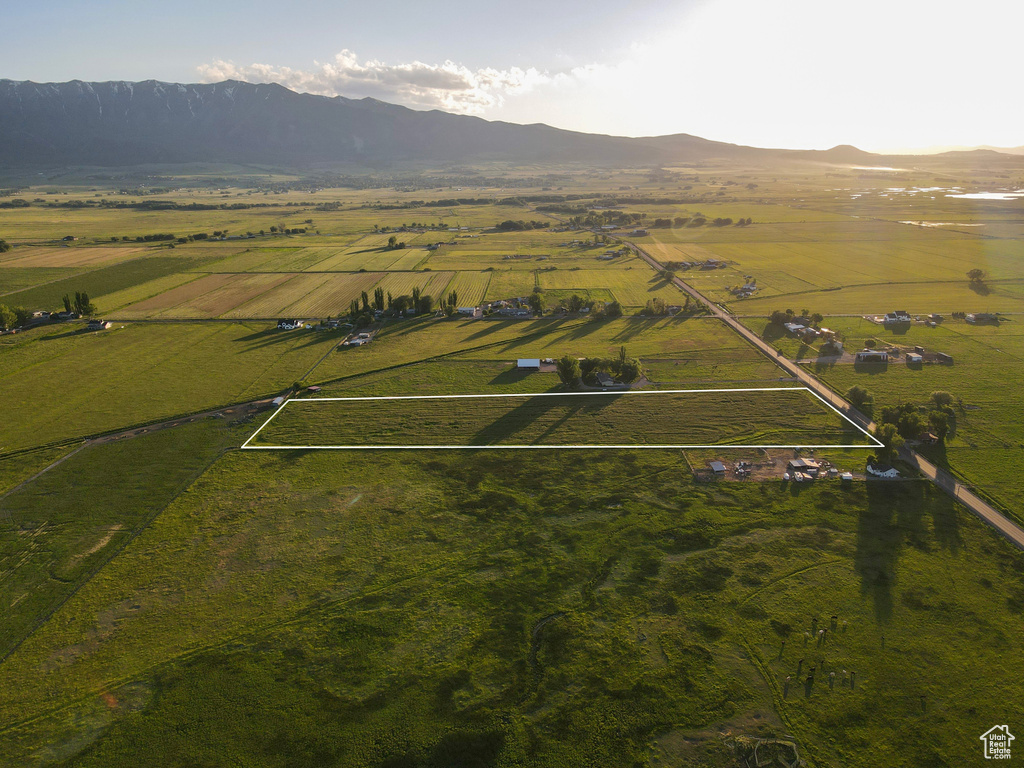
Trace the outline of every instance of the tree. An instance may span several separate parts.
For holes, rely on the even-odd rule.
[[[4,240],[0,238],[0,253],[5,253],[11,250],[12,246]]]
[[[987,276],[985,271],[979,268],[973,268],[966,273],[971,283],[980,283],[984,281]]]
[[[536,314],[542,314],[543,310],[543,303],[541,293],[532,293],[528,300],[529,308]]]
[[[421,295],[415,306],[416,312],[421,315],[430,314],[433,309],[433,298],[429,295]]]
[[[620,366],[619,377],[623,382],[628,384],[637,380],[642,375],[642,368],[638,360],[633,358],[630,358],[623,361]]]
[[[879,426],[876,431],[875,436],[884,447],[879,451],[880,458],[885,462],[891,462],[895,455],[904,444],[904,439],[899,434],[895,425],[890,423],[886,423]]]
[[[621,317],[623,313],[622,308],[618,301],[613,301],[605,305],[604,313],[607,318],[616,318]]]
[[[14,327],[17,317],[14,311],[6,305],[0,304],[0,328],[8,329]]]
[[[69,295],[65,293],[62,298],[63,305],[66,312],[70,314],[72,311],[72,303]]]
[[[32,312],[24,307],[15,307],[13,311],[15,315],[15,323],[19,326],[24,326],[32,319]]]
[[[354,322],[360,313],[359,302],[357,299],[352,299],[350,303],[349,313],[350,319]]]
[[[375,309],[379,311],[383,311],[385,307],[385,301],[383,288],[377,287],[374,292],[374,299],[373,304]]]
[[[949,392],[943,391],[936,391],[931,393],[930,399],[934,406],[939,409],[949,408],[953,404],[954,400],[953,396]]]
[[[391,235],[388,240],[387,247],[392,250],[396,248],[398,241],[396,235]]]
[[[812,325],[816,327],[819,327],[824,318],[822,314],[818,313],[813,313],[810,318]]]
[[[368,295],[366,291],[362,291],[361,294],[362,308],[365,313],[369,310],[369,299]]]
[[[873,395],[866,389],[858,385],[853,385],[846,393],[845,397],[857,408],[863,410],[868,407],[873,403]]]
[[[565,355],[556,362],[556,366],[557,372],[562,383],[567,386],[574,388],[576,387],[581,377],[581,370],[579,361],[576,358],[569,355]]]
[[[931,429],[940,442],[944,442],[949,432],[949,418],[946,412],[940,411],[933,411],[929,413],[928,418]]]

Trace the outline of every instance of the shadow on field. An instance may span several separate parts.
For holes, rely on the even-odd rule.
[[[514,436],[532,423],[557,409],[566,409],[565,413],[539,435],[528,442],[532,445],[537,445],[556,432],[568,420],[581,414],[590,413],[605,408],[618,398],[619,396],[601,395],[590,398],[573,397],[539,397],[531,398],[508,411],[474,435],[470,444],[475,445],[494,445],[508,443],[528,444],[523,441],[513,441]]]
[[[858,520],[855,567],[861,578],[861,591],[873,599],[876,619],[881,623],[889,622],[892,612],[892,593],[900,551],[905,544],[921,549],[928,549],[928,531],[924,515],[926,508],[931,512],[935,535],[941,546],[955,551],[959,546],[960,539],[955,502],[945,497],[928,493],[928,488],[920,483],[893,482],[869,480],[865,483],[867,502]]]
[[[854,370],[858,373],[866,373],[870,375],[876,375],[881,373],[885,373],[888,369],[888,363],[884,362],[858,362],[854,361]]]
[[[660,317],[650,317],[652,318],[636,319],[631,317],[625,328],[613,337],[613,341],[620,342],[625,342],[653,328],[661,323],[665,319]]]

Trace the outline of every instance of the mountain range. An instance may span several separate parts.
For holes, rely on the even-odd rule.
[[[277,84],[254,84],[232,81],[209,84],[182,84],[146,81],[38,83],[0,79],[0,167],[17,168],[92,165],[108,166],[197,162],[255,164],[300,167],[322,164],[351,164],[374,167],[404,162],[446,164],[488,160],[516,163],[577,163],[591,165],[649,165],[720,160],[768,163],[785,159],[874,165],[887,158],[846,146],[824,151],[772,150],[717,142],[686,134],[641,138],[616,137],[563,130],[541,124],[521,125],[435,111],[418,111],[368,98],[354,99],[297,93]]]

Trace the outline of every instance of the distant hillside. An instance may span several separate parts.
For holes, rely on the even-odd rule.
[[[569,163],[612,166],[669,164],[716,160],[771,164],[781,160],[835,164],[878,164],[886,158],[844,145],[823,152],[762,149],[717,142],[685,134],[640,138],[615,137],[562,130],[541,124],[520,125],[434,111],[417,111],[368,98],[357,100],[297,93],[277,84],[254,84],[232,81],[210,84],[174,84],[155,81],[90,83],[79,81],[46,84],[0,79],[0,167],[17,168],[195,162],[259,164],[298,167],[336,162],[378,167],[397,162],[444,164],[478,161],[505,161],[518,164]]]
[[[0,80],[0,164],[9,167],[69,165],[130,165],[148,163],[211,162],[264,163],[295,165],[328,162],[377,164],[395,161],[460,162],[475,159],[504,160],[521,163],[544,162],[578,162],[592,164],[653,163],[758,154],[761,150],[714,142],[687,135],[642,139],[619,138],[560,130],[544,125],[518,125],[435,111],[421,112],[367,98],[359,100],[299,94],[277,84],[257,85],[232,81],[213,84],[171,84],[154,81],[89,83],[78,81],[53,84]]]

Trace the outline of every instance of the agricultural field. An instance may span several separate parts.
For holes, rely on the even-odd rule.
[[[749,445],[784,446],[870,445],[869,438],[806,390],[781,389],[777,391],[725,391],[638,393],[591,393],[490,396],[484,397],[338,400],[304,399],[287,403],[246,445],[254,448],[269,447],[343,446],[360,448],[418,446],[557,446],[648,445],[677,446]]]
[[[158,764],[236,759],[284,765],[299,750],[339,765],[514,763],[555,766],[623,761],[734,766],[745,737],[765,738],[817,765],[906,766],[971,760],[974,739],[1023,695],[1009,652],[1023,625],[1017,597],[1024,589],[1020,558],[930,486],[861,484],[844,490],[823,483],[796,493],[777,484],[694,485],[674,452],[595,451],[584,460],[543,450],[516,457],[427,452],[375,456],[376,472],[366,472],[366,457],[324,452],[293,456],[234,451],[219,458],[0,665],[2,765],[75,758],[77,765],[129,766],[144,751]],[[813,664],[817,672],[806,687],[785,681]],[[804,645],[803,635],[823,627],[828,640]],[[911,721],[920,737],[906,745],[898,736]],[[78,546],[95,547],[101,527]],[[260,503],[238,504],[258,490]]]
[[[925,480],[786,483],[778,476],[789,457],[814,455],[861,477],[872,446],[718,318],[637,316],[649,298],[681,304],[685,296],[635,255],[598,259],[630,232],[490,230],[501,221],[546,219],[560,229],[568,215],[543,203],[573,204],[570,210],[638,214],[651,234],[634,240],[661,261],[724,259],[726,268],[679,270],[679,276],[762,332],[772,309],[819,311],[853,350],[866,342],[952,353],[955,365],[865,367],[816,360],[817,348],[771,332],[769,341],[840,392],[857,383],[874,394],[875,411],[904,400],[925,409],[934,390],[955,397],[948,444],[921,448],[1008,512],[1024,519],[1024,412],[1015,398],[1024,360],[1021,204],[944,198],[939,185],[980,192],[995,178],[962,170],[870,172],[844,166],[740,169],[710,162],[666,169],[490,168],[362,179],[351,188],[264,168],[140,169],[140,188],[162,173],[160,201],[227,206],[202,210],[98,207],[135,201],[82,170],[23,182],[28,208],[1,209],[0,304],[48,310],[84,290],[113,329],[85,333],[84,322],[47,325],[0,338],[0,579],[0,767],[182,765],[491,766],[734,766],[759,764],[892,768],[980,764],[978,734],[1013,717],[1024,694],[1018,638],[1024,634],[1024,555]],[[460,307],[540,292],[549,310],[576,294],[626,307],[618,320],[549,314],[525,320],[386,316],[371,323],[369,345],[340,346],[350,331],[277,331],[271,318],[346,316],[350,300],[378,288],[397,297],[417,288],[437,301],[456,291]],[[642,363],[641,394],[567,395],[555,372],[518,370],[516,358],[617,357],[624,353]],[[821,449],[775,451],[770,479],[707,480],[709,462],[763,461],[760,449],[640,450],[649,444],[803,444]],[[899,308],[914,312],[1003,311],[999,326],[916,325],[899,335],[862,317]],[[274,414],[252,445],[351,442],[363,451],[238,450]],[[652,227],[654,218],[752,217],[751,226]],[[397,443],[491,446],[491,450],[376,450]],[[321,398],[509,394],[505,397],[359,401]],[[550,444],[636,444],[637,448],[554,451]],[[188,241],[187,234],[229,230],[233,239]],[[143,245],[133,238],[171,232],[184,239]],[[759,291],[740,301],[729,290],[753,279]],[[248,236],[271,228],[305,228],[307,234]],[[292,400],[275,412],[266,400],[292,391]],[[423,234],[382,229],[429,226]],[[388,250],[392,233],[408,247]]]
[[[681,303],[684,297],[679,289],[644,266],[638,265],[631,268],[594,270],[584,269],[539,271],[538,278],[542,291],[559,290],[564,292],[581,291],[597,288],[604,289],[611,293],[613,298],[625,307],[637,308],[645,306],[647,302],[655,298],[660,298],[668,304]]]
[[[31,405],[9,409],[0,426],[0,453],[94,434],[256,398],[273,396],[303,376],[338,340],[333,335],[308,332],[281,333],[262,324],[232,323],[200,324],[129,324],[101,332],[76,332],[64,327],[18,335],[16,343],[0,347],[0,386],[11,401]]]

